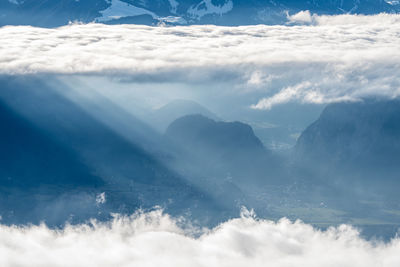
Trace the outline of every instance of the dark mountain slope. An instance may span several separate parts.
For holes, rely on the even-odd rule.
[[[82,186],[95,187],[104,184],[102,180],[92,175],[90,169],[80,161],[79,157],[71,150],[57,143],[39,129],[35,127],[15,113],[2,103],[0,101],[0,122],[2,126],[0,133],[0,186],[15,186],[21,188],[27,188],[53,185],[81,187]]]
[[[72,102],[61,96],[44,82],[46,78],[41,79],[30,77],[2,77],[0,98],[11,108],[43,134],[41,141],[50,147],[46,142],[53,139],[61,148],[70,150],[82,163],[105,183],[95,191],[106,193],[107,201],[103,208],[103,215],[111,211],[129,213],[140,207],[149,208],[155,205],[160,205],[173,214],[180,214],[194,207],[192,214],[202,215],[204,220],[209,219],[212,213],[220,209],[219,205],[206,194],[166,167],[153,155],[145,151],[140,145],[128,140],[97,120]],[[64,166],[56,169],[62,171],[66,169],[72,172],[73,166],[67,161]],[[26,147],[28,155],[33,155],[37,152],[30,150],[39,148],[36,145],[32,147]],[[17,150],[19,145],[15,142],[11,145],[10,150]],[[48,187],[41,195],[52,192],[52,188]],[[44,150],[45,157],[52,157]],[[68,156],[61,152],[61,159]],[[35,167],[40,171],[43,164]],[[77,186],[73,179],[70,184]],[[19,162],[14,157],[13,162]],[[29,165],[30,162],[20,162]],[[31,176],[27,178],[35,181]],[[17,139],[23,139],[22,135]],[[142,126],[138,123],[137,128]],[[15,121],[14,117],[9,119]],[[7,190],[7,186],[2,189]]]
[[[363,101],[357,102],[336,103],[328,105],[317,120],[304,131],[299,138],[295,148],[294,164],[291,169],[292,175],[296,178],[299,189],[297,194],[303,203],[314,203],[318,200],[328,207],[344,211],[343,218],[350,221],[356,218],[362,218],[361,222],[369,227],[374,224],[392,224],[397,225],[399,219],[390,210],[398,210],[400,181],[400,101],[396,99],[364,99]]]
[[[392,171],[400,169],[400,100],[366,100],[362,102],[352,103],[341,103],[329,105],[323,112],[318,120],[307,128],[302,134],[298,140],[296,147],[296,151],[300,157],[334,166],[339,165],[362,171]]]
[[[400,102],[397,98],[393,100],[375,99],[369,99],[359,102],[329,104],[322,113],[319,119],[306,129],[299,138],[295,148],[295,167],[292,174],[311,189],[308,190],[315,192],[320,190],[322,195],[331,197],[336,202],[341,201],[344,206],[356,205],[357,209],[366,201],[377,203],[397,203],[400,180]]]

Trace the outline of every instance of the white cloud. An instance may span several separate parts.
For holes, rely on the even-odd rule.
[[[201,266],[210,267],[261,266],[282,267],[286,266],[345,267],[396,267],[400,265],[400,239],[397,238],[388,243],[365,241],[354,228],[345,225],[321,231],[301,222],[291,222],[286,219],[275,222],[256,219],[250,214],[226,222],[211,230],[199,230],[163,214],[159,210],[148,213],[138,213],[129,217],[117,216],[113,221],[106,223],[93,222],[89,225],[68,226],[60,230],[52,230],[43,225],[39,226],[0,226],[0,265],[5,267],[18,266],[43,267],[78,266],[122,266],[175,266]]]
[[[313,22],[313,18],[310,12],[311,11],[305,10],[307,11],[301,11],[295,14],[291,15],[287,15],[287,18],[290,23],[294,23],[309,24]]]
[[[235,27],[201,26],[166,27],[153,27],[134,25],[116,25],[112,26],[99,24],[70,25],[56,29],[47,29],[25,26],[15,27],[9,26],[0,28],[0,74],[25,74],[44,73],[67,74],[121,75],[135,81],[200,83],[221,82],[231,83],[245,92],[257,91],[260,100],[252,107],[259,108],[270,108],[274,105],[291,101],[298,101],[306,103],[326,103],[343,100],[356,100],[363,96],[376,95],[396,98],[400,92],[400,34],[400,15],[381,14],[374,16],[357,16],[353,15],[325,16],[312,15],[312,26],[267,26],[263,25]],[[306,12],[295,16],[309,18]]]
[[[271,109],[275,105],[280,104],[287,103],[291,101],[299,101],[305,103],[314,103],[319,104],[335,102],[349,101],[353,101],[360,100],[345,94],[348,92],[343,92],[343,94],[338,94],[339,90],[335,90],[332,96],[329,95],[329,91],[320,90],[320,88],[307,81],[295,85],[287,87],[275,94],[271,97],[261,99],[258,103],[251,106],[254,109]]]

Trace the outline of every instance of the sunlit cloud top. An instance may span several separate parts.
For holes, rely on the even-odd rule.
[[[9,26],[0,28],[0,73],[13,75],[43,73],[71,74],[120,75],[136,81],[145,81],[202,83],[228,81],[248,89],[265,90],[267,96],[254,104],[253,108],[268,109],[277,104],[292,101],[299,101],[309,103],[326,103],[343,100],[352,100],[368,95],[383,95],[389,97],[398,96],[400,85],[400,49],[400,15],[354,16],[350,15],[332,16],[312,16],[306,12],[290,17],[293,23],[308,24],[300,26],[267,26],[263,25],[234,27],[205,26],[153,27],[134,25],[119,25],[111,26],[99,24],[71,25],[55,29],[47,29],[24,26],[17,27]]]

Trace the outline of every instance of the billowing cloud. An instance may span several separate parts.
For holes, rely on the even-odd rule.
[[[280,267],[289,266],[327,267],[331,266],[352,267],[396,267],[400,265],[400,239],[396,238],[387,243],[368,241],[362,239],[354,228],[345,225],[321,231],[299,221],[295,222],[283,219],[278,222],[256,219],[248,214],[236,219],[228,221],[213,229],[196,229],[157,210],[149,213],[138,213],[129,217],[116,216],[113,221],[106,223],[93,222],[87,225],[67,226],[63,229],[53,230],[43,226],[0,226],[0,265],[5,267],[16,266],[39,266],[43,267],[78,266],[149,266],[203,266],[207,267],[262,266]]]
[[[309,24],[311,24],[313,21],[313,17],[310,12],[311,11],[305,10],[307,11],[301,11],[297,13],[292,15],[288,15],[287,17],[289,22],[292,23]]]
[[[47,29],[25,26],[15,27],[9,26],[0,28],[0,74],[9,74],[13,75],[39,73],[72,74],[120,75],[136,81],[200,83],[219,82],[231,83],[247,92],[255,90],[261,99],[252,108],[267,109],[277,104],[293,101],[308,103],[326,103],[343,100],[356,100],[362,97],[373,95],[396,97],[400,92],[400,15],[381,14],[374,16],[343,15],[339,16],[319,16],[304,12],[291,17],[293,22],[299,21],[310,25],[292,26],[267,26],[263,25],[235,27],[202,26],[166,27],[152,27],[136,25],[104,25],[100,24],[70,25],[55,29]]]

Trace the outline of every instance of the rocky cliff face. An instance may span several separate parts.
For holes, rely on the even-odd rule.
[[[400,169],[400,100],[365,100],[361,102],[332,104],[326,107],[319,119],[307,128],[302,134],[298,140],[296,147],[296,155],[298,160],[306,161],[313,164],[335,168],[340,172],[342,168],[351,170],[366,174],[374,172],[395,174],[395,170]]]

